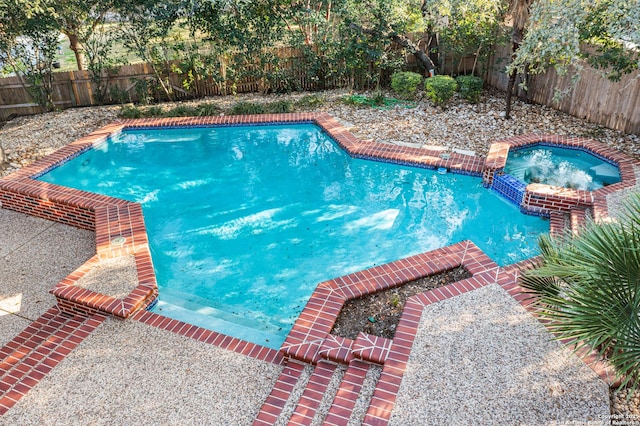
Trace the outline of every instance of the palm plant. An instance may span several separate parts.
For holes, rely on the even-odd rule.
[[[577,235],[567,233],[558,239],[543,235],[539,242],[542,259],[538,268],[524,271],[521,280],[522,286],[531,293],[538,311],[558,338],[576,344],[576,350],[586,346],[597,351],[601,357],[606,357],[621,381],[621,387],[628,386],[633,393],[640,383],[640,195],[636,195],[626,206],[625,214],[619,221],[604,223],[589,222]]]

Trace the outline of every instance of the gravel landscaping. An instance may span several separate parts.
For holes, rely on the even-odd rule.
[[[478,104],[471,105],[456,97],[445,110],[433,107],[428,101],[418,101],[414,109],[401,106],[385,109],[363,107],[346,104],[340,101],[348,92],[341,90],[327,92],[264,96],[248,94],[188,102],[161,104],[165,111],[177,105],[193,106],[204,103],[212,103],[226,111],[230,111],[232,106],[240,101],[264,103],[276,100],[289,100],[293,103],[308,98],[319,99],[323,103],[310,107],[296,107],[297,110],[310,110],[327,112],[338,119],[358,137],[384,143],[435,146],[472,151],[478,155],[486,155],[491,143],[497,140],[525,133],[548,133],[586,137],[591,138],[640,159],[640,137],[608,129],[542,106],[526,104],[518,100],[514,101],[512,119],[506,120],[500,116],[505,103],[501,92],[490,90],[484,92]],[[16,118],[4,126],[0,132],[0,142],[7,154],[9,165],[0,171],[0,178],[56,150],[72,141],[117,119],[121,106],[105,106],[103,107],[79,108],[27,117]]]

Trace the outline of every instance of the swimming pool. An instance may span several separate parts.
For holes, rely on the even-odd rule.
[[[126,130],[39,178],[44,181],[139,202],[143,207],[160,294],[156,312],[270,347],[279,347],[316,285],[324,280],[464,240],[471,239],[499,264],[508,264],[536,255],[538,234],[548,231],[548,221],[518,213],[518,209],[483,187],[479,178],[455,174],[442,175],[430,170],[351,158],[327,135],[312,123],[262,126],[196,127],[175,129]]]

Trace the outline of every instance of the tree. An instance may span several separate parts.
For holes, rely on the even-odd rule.
[[[213,65],[202,71],[217,74],[216,68],[224,68],[224,74],[217,77],[221,79],[235,81],[245,78],[258,80],[261,92],[272,90],[282,84],[287,85],[287,80],[280,58],[274,48],[282,43],[286,25],[277,9],[277,3],[273,0],[258,0],[254,1],[238,0],[214,0],[209,2],[198,3],[188,16],[192,32],[199,31],[205,36],[211,51],[206,57],[205,63]]]
[[[488,56],[493,50],[493,46],[501,41],[506,10],[505,3],[501,0],[451,0],[447,1],[437,0],[424,0],[421,7],[429,32],[435,32],[438,36],[438,50],[440,61],[441,72],[444,72],[444,66],[445,56],[450,55],[458,67],[452,66],[453,73],[460,73],[462,60],[469,55],[475,55],[475,60],[472,72],[474,74],[478,61],[488,63]]]
[[[182,10],[180,0],[166,0],[161,3],[150,0],[139,1],[133,0],[126,0],[121,3],[118,10],[119,26],[119,36],[126,49],[135,54],[144,62],[149,63],[152,69],[155,83],[169,100],[173,100],[173,88],[167,79],[168,69],[163,69],[167,64],[168,47],[165,43],[171,29],[181,16]],[[144,81],[137,84],[145,85]]]
[[[48,111],[54,108],[52,97],[53,83],[53,63],[57,50],[59,33],[50,10],[45,2],[36,1],[32,3],[21,0],[13,0],[0,3],[0,57],[0,61],[19,77],[22,85],[39,105]]]
[[[432,74],[436,66],[431,59],[407,34],[422,32],[425,26],[421,7],[422,3],[415,0],[402,1],[398,0],[391,1],[379,0],[372,0],[365,2],[350,0],[345,3],[343,17],[355,34],[353,36],[357,41],[365,37],[371,46],[378,44],[393,42],[416,57],[419,63],[428,73]]]
[[[518,72],[518,68],[513,68],[513,66],[519,58],[519,50],[522,43],[530,15],[530,9],[534,0],[511,0],[509,7],[509,15],[512,22],[512,34],[511,38],[512,52],[512,68],[508,69],[509,77],[509,81],[507,86],[506,97],[505,118],[510,119],[512,96]],[[525,73],[526,63],[520,73]]]
[[[54,18],[63,34],[67,36],[70,48],[74,53],[78,70],[82,70],[86,69],[85,55],[85,45],[96,29],[99,26],[104,22],[105,15],[117,5],[116,0],[64,0],[51,2],[51,7],[54,14]]]
[[[565,75],[572,70],[575,82],[585,62],[603,70],[602,75],[613,80],[619,79],[622,74],[628,73],[639,68],[640,60],[637,49],[640,44],[640,0],[597,0],[586,2],[575,0],[562,1],[556,0],[537,0],[531,5],[526,34],[517,48],[517,52],[508,69],[511,76],[527,72],[533,74],[543,73],[550,67],[554,67],[560,75]]]

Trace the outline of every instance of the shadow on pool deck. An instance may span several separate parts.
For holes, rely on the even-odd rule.
[[[95,254],[95,239],[93,233],[0,208],[0,346],[4,345],[29,324],[47,311],[57,300],[48,292],[60,281]]]

